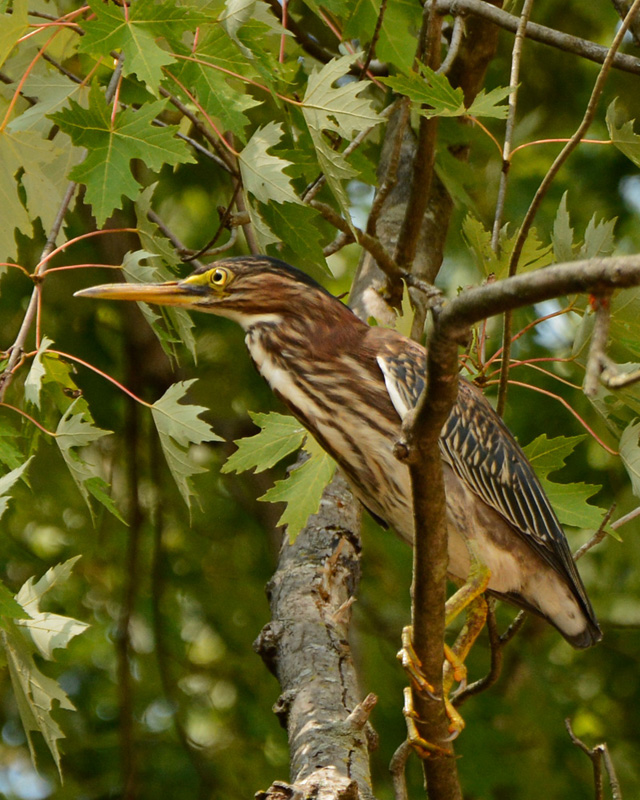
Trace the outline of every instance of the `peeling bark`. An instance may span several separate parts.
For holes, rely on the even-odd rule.
[[[284,538],[276,571],[267,588],[273,620],[265,626],[254,646],[280,683],[282,692],[273,709],[289,734],[291,783],[277,782],[256,796],[264,800],[294,799],[373,800],[369,767],[369,751],[375,747],[376,736],[367,719],[377,699],[371,694],[362,701],[347,636],[353,599],[360,577],[359,511],[342,476],[338,475],[325,491],[318,514],[313,516],[292,545]]]

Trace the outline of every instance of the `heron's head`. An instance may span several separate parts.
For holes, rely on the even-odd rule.
[[[313,303],[324,305],[327,301],[338,302],[315,281],[304,273],[279,260],[262,256],[249,256],[224,259],[200,268],[183,280],[154,284],[106,284],[78,291],[75,296],[115,300],[131,300],[203,311],[230,318],[246,329],[262,322],[277,322],[299,310],[306,315],[313,315]]]

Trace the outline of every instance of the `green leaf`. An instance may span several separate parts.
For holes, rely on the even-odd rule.
[[[587,259],[610,255],[614,249],[615,243],[613,234],[617,218],[606,221],[596,222],[595,212],[588,224],[585,234],[585,240],[583,245],[580,250],[580,257]]]
[[[628,120],[619,126],[616,124],[616,120],[622,113],[616,108],[617,98],[609,105],[606,115],[606,122],[609,133],[614,145],[628,158],[637,166],[640,167],[640,136],[634,133],[634,124],[635,120]]]
[[[573,244],[574,230],[570,224],[570,217],[567,208],[567,192],[565,192],[562,197],[554,222],[552,240],[555,260],[561,263],[573,260]]]
[[[510,258],[514,248],[517,237],[517,231],[510,237],[505,226],[500,233],[499,241],[500,247],[499,256],[494,252],[491,243],[492,235],[482,224],[478,219],[469,214],[463,222],[462,233],[480,269],[486,276],[493,275],[498,279],[502,279],[508,276]],[[536,230],[532,228],[528,235],[519,260],[518,272],[522,273],[548,265],[552,261],[553,255],[551,245],[543,245],[538,238]]]
[[[201,406],[178,402],[185,397],[189,388],[196,381],[193,379],[173,384],[161,398],[152,405],[152,414],[168,465],[180,492],[187,505],[191,507],[191,498],[195,493],[191,479],[193,475],[207,471],[198,465],[189,457],[189,447],[193,444],[200,444],[205,441],[224,441],[198,416],[208,409]]]
[[[29,28],[29,23],[27,13],[28,5],[27,0],[14,0],[12,7],[12,15],[5,14],[0,29],[0,68],[5,63],[18,41]]]
[[[20,466],[24,460],[22,452],[20,448],[14,444],[12,440],[17,439],[22,434],[6,419],[0,416],[0,463],[4,464],[9,470],[13,470]]]
[[[581,528],[596,529],[600,527],[606,510],[587,503],[589,499],[603,487],[582,482],[574,483],[560,483],[550,480],[548,475],[564,467],[566,459],[574,450],[577,445],[586,438],[586,434],[569,437],[560,436],[549,440],[544,433],[523,448],[537,475],[561,523]]]
[[[234,441],[238,448],[227,460],[220,470],[225,473],[246,471],[255,467],[257,473],[273,466],[290,453],[300,448],[307,435],[306,429],[293,417],[272,412],[268,414],[250,412],[251,419],[260,429],[260,433]]]
[[[33,456],[24,463],[11,471],[0,478],[0,519],[6,510],[7,510],[10,498],[7,494],[11,489],[23,475]]]
[[[269,203],[260,207],[260,215],[268,225],[271,231],[278,236],[281,245],[276,244],[268,248],[268,254],[294,264],[299,268],[305,270],[319,269],[326,273],[327,269],[322,247],[320,230],[315,224],[320,218],[319,213],[313,209],[302,205]]]
[[[418,73],[412,72],[406,75],[380,79],[383,83],[391,88],[396,92],[410,98],[411,102],[419,107],[420,113],[426,116],[460,116],[467,113],[464,103],[464,97],[462,89],[452,87],[446,75],[437,72],[423,65]],[[429,105],[428,109],[422,108],[423,105]]]
[[[407,72],[411,69],[415,55],[412,48],[407,47],[407,37],[412,35],[422,14],[422,4],[417,0],[389,0],[383,19],[375,55],[383,62],[392,64],[401,71]],[[376,18],[370,32],[374,31],[380,4],[376,1]]]
[[[94,15],[84,23],[85,34],[79,41],[78,48],[79,52],[108,56],[112,50],[122,51],[124,56],[123,71],[124,76],[135,74],[155,94],[163,77],[162,67],[176,62],[172,54],[158,45],[156,39],[160,37],[179,39],[182,33],[213,21],[212,17],[192,7],[187,10],[174,2],[157,2],[153,0],[137,0],[125,9],[119,4],[104,3],[99,0],[88,0]]]
[[[80,556],[76,556],[68,561],[53,567],[34,585],[32,577],[24,584],[15,598],[29,617],[15,622],[5,619],[0,638],[5,654],[19,712],[27,737],[32,759],[35,764],[35,752],[31,734],[36,731],[42,734],[61,775],[58,741],[65,736],[50,714],[55,700],[63,709],[76,710],[73,704],[57,682],[46,676],[37,667],[33,657],[36,651],[46,658],[51,659],[53,649],[67,646],[70,639],[86,630],[88,625],[72,618],[41,611],[39,605],[41,598],[58,582],[68,580],[72,567]]]
[[[488,117],[500,119],[505,119],[508,114],[508,106],[499,104],[514,91],[514,87],[509,86],[505,87],[497,87],[487,93],[482,88],[478,93],[471,104],[467,109],[467,113],[472,116],[479,117]]]
[[[411,72],[400,76],[378,79],[395,91],[410,98],[413,104],[417,106],[420,114],[427,117],[456,117],[466,115],[506,118],[508,111],[508,106],[498,104],[513,91],[513,87],[498,87],[487,93],[482,89],[469,107],[465,107],[463,90],[459,87],[452,87],[446,75],[437,72],[421,64],[419,73]]]
[[[184,47],[185,55],[198,61],[185,61],[178,76],[182,84],[194,91],[199,101],[210,116],[219,120],[221,129],[232,131],[242,142],[246,142],[245,130],[250,121],[246,113],[250,109],[262,104],[262,100],[254,97],[244,91],[239,79],[227,74],[231,72],[246,78],[252,78],[258,73],[248,57],[239,52],[237,44],[231,41],[224,29],[220,26],[216,26],[206,35],[200,35],[198,39],[198,49],[194,52]]]
[[[306,524],[310,516],[318,511],[323,491],[332,478],[336,468],[336,462],[309,436],[305,448],[311,455],[301,466],[294,469],[286,479],[279,481],[259,499],[271,502],[286,502],[287,506],[277,525],[286,525],[290,541],[293,541]]]
[[[163,306],[152,307],[141,301],[138,305],[158,339],[165,353],[177,362],[178,358],[174,344],[180,341],[196,360],[195,341],[192,330],[194,326],[191,316],[186,309]],[[173,280],[175,276],[166,268],[154,254],[146,251],[140,250],[133,253],[127,253],[123,259],[122,270],[127,281],[134,284],[139,283],[155,283]],[[141,263],[148,260],[153,261],[151,265]]]
[[[17,601],[11,591],[0,581],[0,617],[11,619],[28,619],[29,615]],[[0,619],[0,628],[5,625],[4,619]]]
[[[40,410],[40,397],[42,385],[42,380],[46,374],[42,359],[43,354],[54,342],[45,335],[42,340],[25,381],[24,386],[24,395],[26,401],[33,404]]]
[[[176,126],[157,127],[152,124],[167,104],[164,100],[145,104],[139,110],[125,109],[111,119],[111,107],[105,103],[104,95],[96,83],[91,88],[88,110],[71,100],[70,107],[50,116],[70,136],[76,146],[86,148],[88,153],[84,161],[72,170],[69,177],[85,184],[87,188],[87,200],[92,206],[98,225],[102,225],[114,209],[120,206],[122,195],[134,200],[140,195],[141,186],[131,172],[130,161],[134,158],[141,158],[150,169],[159,170],[162,166],[195,161],[184,142],[175,138]]]
[[[282,125],[272,121],[255,132],[242,152],[238,156],[244,187],[260,201],[266,204],[271,200],[280,203],[288,202],[295,203],[301,203],[291,184],[291,178],[285,175],[283,171],[286,167],[292,166],[290,162],[268,153],[270,149],[279,143],[283,134]]]
[[[371,100],[359,96],[367,87],[366,83],[344,78],[350,66],[361,54],[354,54],[332,60],[319,71],[314,71],[309,77],[303,102],[302,111],[311,136],[321,170],[325,175],[327,182],[348,220],[350,203],[342,182],[357,175],[341,153],[331,147],[323,135],[326,131],[349,141],[359,133],[379,123],[381,119],[373,107]],[[337,88],[333,85],[341,79],[345,79]]]
[[[93,509],[89,499],[90,495],[102,502],[101,493],[96,491],[96,486],[107,487],[100,474],[100,469],[94,458],[95,454],[84,449],[101,438],[111,433],[95,426],[83,398],[77,398],[69,407],[60,420],[56,432],[56,442],[74,480],[93,516]],[[112,502],[102,504],[112,513],[122,520],[121,516],[116,512]],[[87,484],[90,480],[91,491]],[[82,452],[77,451],[82,448]]]
[[[620,454],[624,465],[630,478],[633,492],[636,496],[640,497],[640,421],[636,421],[627,426],[622,434],[619,445]]]
[[[38,668],[33,658],[34,646],[26,640],[23,633],[14,626],[7,630],[0,631],[0,642],[3,646],[17,706],[26,735],[33,763],[37,761],[32,736],[32,732],[38,732],[42,735],[53,758],[61,778],[62,778],[58,740],[64,738],[64,734],[50,714],[55,702],[65,710],[75,710],[75,706],[57,682],[43,674]]]

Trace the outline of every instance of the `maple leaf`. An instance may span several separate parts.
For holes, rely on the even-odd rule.
[[[155,127],[152,123],[167,105],[165,100],[145,104],[140,110],[126,109],[119,112],[112,121],[110,107],[105,101],[101,88],[94,82],[89,97],[89,108],[83,108],[72,99],[68,108],[49,117],[70,135],[74,144],[88,150],[84,160],[71,170],[69,177],[85,184],[87,201],[91,204],[98,225],[102,225],[114,209],[120,206],[122,194],[134,201],[143,189],[130,170],[130,159],[141,158],[150,169],[158,170],[164,165],[195,161],[184,143],[174,137],[177,126]]]
[[[60,420],[55,434],[56,442],[73,478],[93,516],[93,510],[89,498],[90,494],[121,521],[124,520],[109,495],[109,487],[100,474],[99,466],[93,458],[91,453],[84,448],[112,432],[95,427],[84,398],[79,397],[69,407]],[[77,451],[80,447],[82,452]]]
[[[78,51],[107,57],[114,49],[124,54],[123,75],[135,74],[155,94],[163,77],[162,67],[175,62],[173,55],[158,45],[155,38],[162,37],[167,39],[178,38],[183,32],[214,21],[212,17],[191,7],[187,15],[184,8],[173,2],[158,3],[154,0],[137,0],[125,8],[118,4],[104,3],[99,0],[88,0],[94,15],[85,24],[85,33],[78,45]]]
[[[15,597],[15,602],[23,613],[14,613],[13,607],[0,620],[0,643],[4,650],[18,709],[27,737],[32,759],[35,764],[35,752],[32,739],[32,732],[41,732],[61,775],[58,741],[65,735],[50,714],[55,701],[64,709],[75,710],[73,703],[57,682],[42,673],[38,668],[33,657],[36,652],[51,661],[53,649],[66,647],[71,639],[87,630],[87,624],[69,617],[41,611],[40,602],[43,596],[58,583],[67,581],[78,556],[67,561],[52,567],[35,585],[32,577],[26,582]]]
[[[301,203],[291,184],[291,179],[283,173],[284,168],[292,166],[290,162],[268,153],[270,149],[279,143],[283,134],[281,123],[270,122],[265,126],[257,130],[238,157],[245,189],[252,194],[261,202],[267,203],[271,200],[279,203],[288,202]]]
[[[306,429],[293,417],[272,412],[268,414],[248,412],[252,420],[261,430],[258,434],[234,441],[238,448],[227,460],[220,470],[225,473],[232,472],[240,472],[255,468],[256,472],[261,472],[273,466],[285,457],[299,448],[302,444],[307,435]]]
[[[206,472],[205,468],[197,465],[189,456],[189,447],[193,444],[200,444],[205,441],[223,441],[199,415],[208,409],[198,405],[178,402],[185,397],[189,387],[195,383],[195,379],[174,383],[152,407],[152,414],[166,459],[177,486],[187,505],[191,507],[191,498],[195,493],[191,479],[194,474]]]
[[[581,528],[598,529],[605,515],[605,510],[586,502],[603,487],[582,482],[564,484],[551,481],[547,475],[563,468],[566,460],[578,444],[586,438],[586,434],[569,437],[562,436],[549,439],[544,433],[523,448],[537,475],[561,523]]]

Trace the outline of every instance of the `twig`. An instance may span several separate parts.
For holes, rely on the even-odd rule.
[[[405,740],[396,750],[390,762],[389,769],[392,779],[395,800],[408,800],[408,795],[405,772],[407,761],[412,751],[410,743]]]
[[[425,211],[429,200],[433,178],[438,118],[421,116],[419,125],[417,146],[413,162],[413,173],[409,198],[393,259],[403,268],[409,271],[416,255],[418,240]],[[424,17],[426,24],[423,28],[424,32],[421,36],[421,43],[424,38],[428,66],[435,71],[440,67],[440,43],[442,24],[442,18],[436,13],[434,5],[425,6]],[[418,59],[421,57],[419,44]]]
[[[360,80],[363,80],[366,76],[371,62],[374,55],[376,46],[379,36],[387,6],[387,0],[382,0],[380,6],[375,28],[372,37],[365,59],[360,71]]]
[[[345,235],[353,231],[357,242],[373,256],[380,267],[391,281],[399,282],[405,273],[388,253],[378,239],[362,231],[355,226],[351,226],[330,206],[317,200],[312,200],[309,205],[320,212],[324,218]]]
[[[495,213],[491,245],[496,255],[499,251],[499,238],[502,225],[508,182],[508,178],[511,162],[511,150],[515,125],[520,67],[526,27],[529,20],[534,0],[525,0],[517,29],[512,52],[510,79],[509,84],[512,88],[508,101],[508,113],[504,141],[502,149],[502,167]]]
[[[446,506],[441,458],[438,444],[441,431],[457,396],[457,350],[455,346],[442,357],[437,348],[427,350],[426,390],[422,393],[415,410],[407,415],[402,425],[402,439],[396,453],[406,452],[412,488],[415,533],[413,550],[412,623],[412,644],[424,675],[436,697],[442,697],[443,677],[443,648],[445,625],[446,579],[448,564]],[[422,221],[431,190],[435,152],[436,118],[428,119],[422,117],[420,124],[409,200],[394,257],[401,267],[410,267],[415,256]],[[416,726],[421,737],[453,755],[453,748],[448,738],[448,724],[444,701],[413,690],[413,704],[417,715]],[[435,756],[422,761],[429,796],[463,800],[455,758]],[[440,65],[440,45],[442,21],[433,4],[425,7],[418,54],[435,71]]]
[[[556,158],[539,186],[520,227],[509,262],[509,276],[515,275],[521,254],[530,229],[542,201],[560,169],[584,136],[595,116],[598,104],[616,52],[621,44],[632,17],[640,7],[640,0],[635,0],[627,16],[616,34],[595,82],[583,119],[574,134]],[[506,312],[504,321],[503,340],[504,359],[501,372],[497,406],[498,413],[503,414],[506,402],[511,341],[511,314]]]
[[[541,25],[529,22],[526,28],[526,38],[584,58],[593,62],[602,64],[607,56],[609,49],[593,42]],[[483,18],[506,30],[514,33],[518,30],[519,18],[483,0],[435,0],[438,13],[460,16],[471,15]],[[640,74],[640,59],[626,54],[616,54],[613,60],[613,67],[617,69],[635,74]]]
[[[511,637],[503,641],[498,630],[494,609],[490,602],[488,610],[486,624],[489,637],[491,654],[491,662],[489,672],[482,678],[470,684],[462,691],[457,694],[454,701],[455,706],[459,707],[470,697],[487,690],[497,682],[501,674],[503,662],[503,651],[504,647]]]
[[[591,549],[600,543],[606,536],[606,527],[616,507],[614,503],[605,514],[598,529],[589,540],[576,551],[573,555],[574,561],[578,561],[583,556]]]
[[[453,31],[446,56],[439,68],[438,72],[447,76],[458,55],[464,37],[465,27],[465,22],[463,16],[457,16],[454,22]]]
[[[565,725],[572,742],[590,758],[593,767],[595,794],[595,800],[604,800],[604,793],[602,763],[604,762],[605,769],[609,777],[609,784],[613,800],[622,800],[622,796],[620,786],[610,754],[606,743],[602,743],[590,748],[581,740],[574,733],[570,719],[568,717],[565,721]]]
[[[617,520],[610,525],[612,529],[616,530],[639,516],[640,516],[640,506]]]

